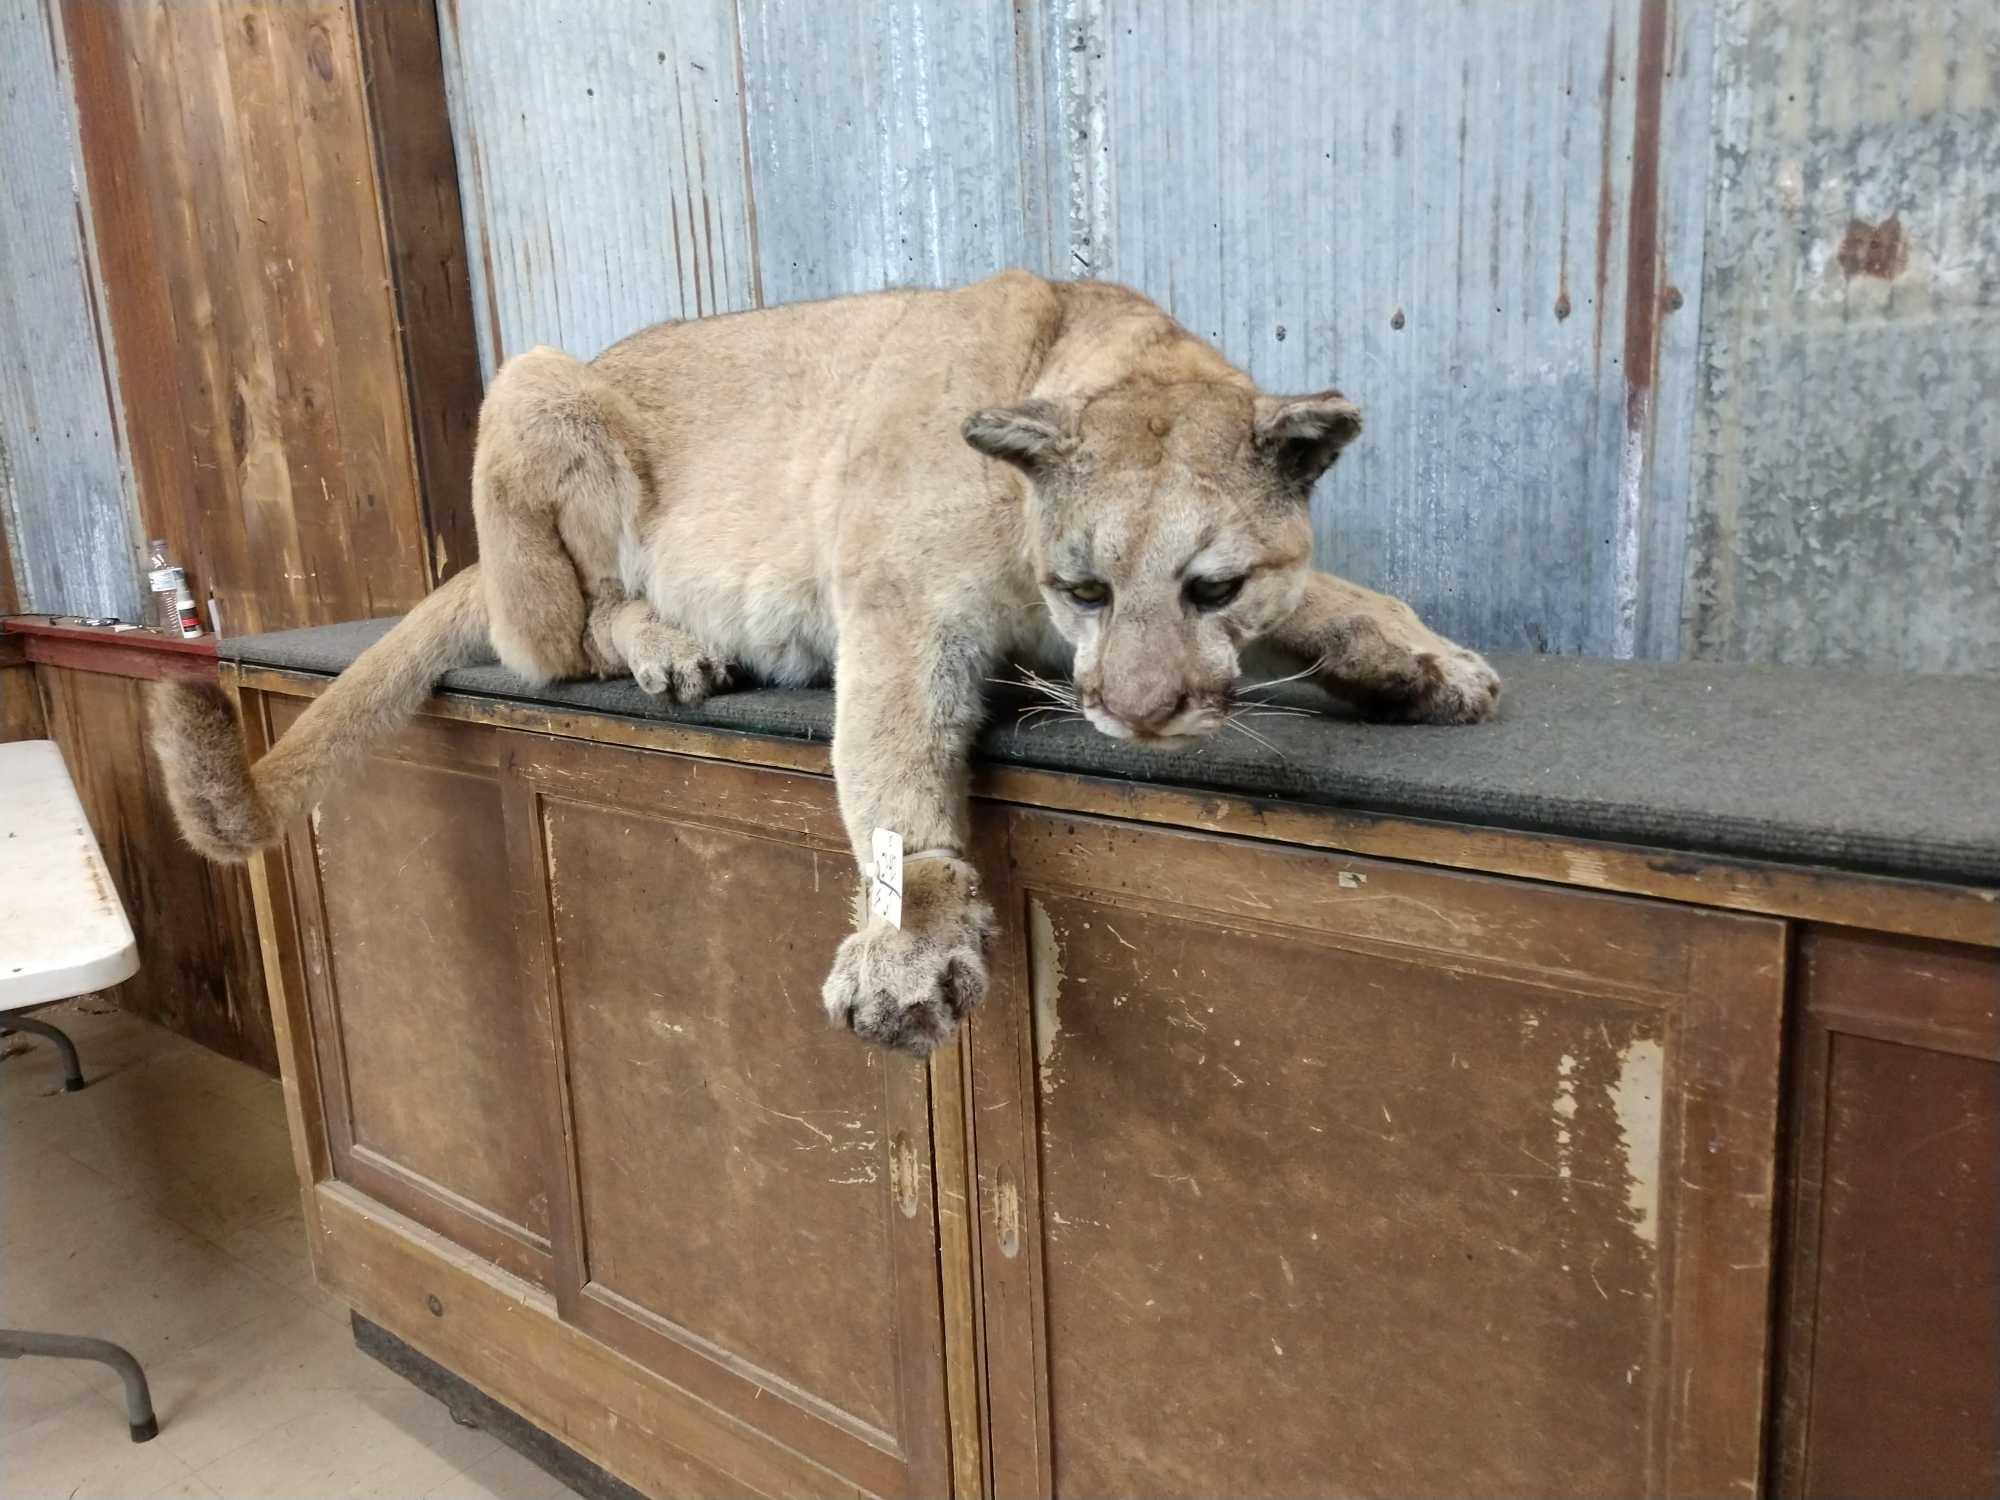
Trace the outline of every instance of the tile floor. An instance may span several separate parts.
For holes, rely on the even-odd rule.
[[[0,1362],[0,1493],[13,1500],[53,1497],[504,1497],[545,1500],[571,1492],[483,1431],[457,1426],[443,1407],[354,1348],[346,1309],[312,1283],[280,1089],[275,1081],[91,998],[43,1012],[77,1041],[90,1087],[65,1095],[53,1047],[21,1034],[0,1040],[0,1324],[91,1334],[125,1344],[146,1367],[162,1430],[150,1444],[129,1442],[118,1377],[102,1366],[32,1358]]]

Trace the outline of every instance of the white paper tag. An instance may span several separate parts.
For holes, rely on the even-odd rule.
[[[903,844],[899,833],[877,827],[872,834],[872,861],[869,872],[869,907],[871,916],[885,920],[900,929],[903,887]]]

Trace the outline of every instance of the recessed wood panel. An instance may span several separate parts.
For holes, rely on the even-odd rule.
[[[831,788],[807,779],[681,762],[639,799],[619,800],[630,770],[664,763],[616,751],[536,757],[537,832],[545,851],[552,992],[558,1009],[574,1183],[572,1260],[558,1286],[564,1315],[658,1371],[875,1493],[932,1493],[947,1483],[935,1228],[924,1065],[867,1047],[826,1023],[818,995],[827,964],[851,923],[852,862],[845,848],[735,819],[818,822],[831,814]]]
[[[1784,1492],[1816,1496],[1878,1495],[1989,1496],[2000,1490],[2000,956],[1979,950],[1814,929],[1803,936],[1792,1232],[1781,1404],[1780,1482]]]
[[[1384,1493],[1520,1490],[1551,1471],[1568,1474],[1583,1493],[1611,1493],[1646,1465],[1661,1284],[1658,1219],[1664,1017],[1659,1012],[1053,896],[1033,903],[1039,1097],[1042,1206],[1050,1264],[1048,1322],[1058,1493],[1175,1493],[1320,1494],[1327,1479]],[[1131,1377],[1132,1370],[1187,1372],[1169,1386]],[[1492,1399],[1499,1370],[1510,1370],[1504,1401]]]
[[[1315,855],[1022,814],[1012,837],[1020,938],[1002,994],[975,1018],[975,1094],[998,1488],[1069,1495],[1582,1494],[1683,1492],[1757,1476],[1782,945],[1776,926]],[[1001,1132],[1015,1110],[1025,1141],[1011,1153]]]
[[[451,762],[452,740],[474,740],[478,732],[425,725],[404,736],[406,749],[436,756],[432,764],[377,756],[358,779],[323,803],[311,826],[324,964],[314,1016],[323,1058],[337,1067],[338,1086],[330,1089],[336,1174],[519,1272],[545,1280],[549,1253],[549,1182],[541,1104],[548,1051],[546,1031],[522,974],[500,790],[492,775]]]

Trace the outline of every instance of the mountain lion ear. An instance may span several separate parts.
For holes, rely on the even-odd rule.
[[[1052,400],[1034,399],[1013,407],[984,409],[969,416],[962,425],[962,436],[971,447],[990,457],[1005,461],[1031,474],[1042,472],[1065,459],[1076,445],[1071,428],[1071,412],[1063,405]]]
[[[1254,433],[1258,449],[1286,481],[1308,489],[1332,463],[1342,449],[1359,434],[1362,424],[1359,409],[1335,390],[1304,397],[1257,397]]]

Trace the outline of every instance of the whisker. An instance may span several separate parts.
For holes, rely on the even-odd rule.
[[[1232,711],[1257,713],[1267,715],[1282,715],[1308,717],[1321,717],[1320,710],[1296,705],[1277,704],[1261,700],[1249,700],[1248,702],[1232,705]]]
[[[1060,697],[1065,696],[1068,690],[1063,689],[1039,679],[987,677],[984,681],[991,684],[1018,689],[1024,688],[1049,696]]]
[[[1326,656],[1323,654],[1312,663],[1291,675],[1276,678],[1261,682],[1240,685],[1236,690],[1237,695],[1281,686],[1308,678],[1319,672],[1326,663]]]
[[[1300,709],[1304,711],[1318,711],[1306,709],[1301,705],[1284,703],[1275,698],[1248,697],[1240,693],[1231,693],[1228,701],[1233,705],[1241,705],[1253,707],[1278,707]]]
[[[1084,716],[1079,712],[1049,706],[1041,709],[1028,711],[1019,716],[1014,723],[1012,732],[1018,736],[1023,730],[1034,731],[1046,728],[1055,723],[1072,722],[1084,722]],[[1039,721],[1035,721],[1040,714]]]
[[[1024,667],[1019,669],[1020,675],[1018,681],[1006,682],[1008,686],[1024,686],[1034,692],[1066,706],[1076,707],[1078,696],[1074,686],[1053,682]],[[1001,678],[988,681],[1003,682]]]
[[[1225,721],[1226,726],[1236,730],[1265,748],[1282,760],[1289,763],[1290,758],[1277,746],[1265,737],[1241,723],[1238,717],[1232,716]]]

